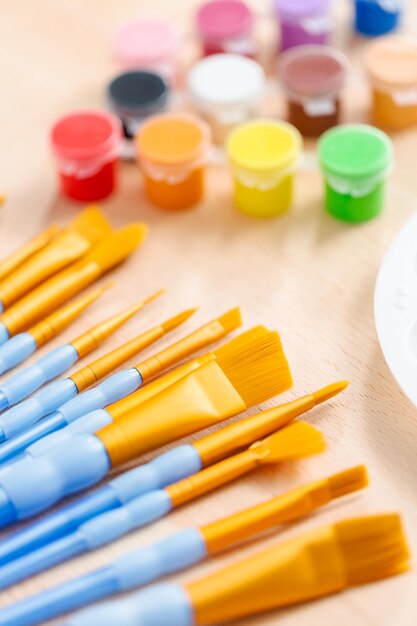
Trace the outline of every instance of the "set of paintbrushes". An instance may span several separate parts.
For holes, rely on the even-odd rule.
[[[158,292],[48,354],[0,384],[0,526],[35,516],[68,496],[97,484],[112,471],[148,452],[226,420],[268,400],[292,387],[291,373],[278,333],[258,326],[209,351],[205,350],[241,326],[240,310],[234,308],[130,368],[112,372],[188,320],[195,310],[187,310],[143,333],[67,377],[50,382],[88,354],[156,297]],[[263,466],[300,460],[325,450],[325,438],[315,427],[295,419],[344,390],[348,383],[342,381],[287,403],[243,419],[187,444],[179,445],[20,529],[9,534],[0,544],[0,590],[72,558],[98,548],[159,519],[180,507]],[[351,586],[398,574],[408,568],[409,554],[398,515],[378,515],[344,521],[306,534],[186,586],[164,583],[119,600],[87,609],[64,622],[68,626],[156,626],[186,626],[215,623],[323,596]],[[129,255],[142,239],[146,228],[138,225],[114,233],[97,209],[89,209],[66,231],[48,230],[0,265],[0,299],[5,310],[0,320],[4,343],[0,348],[0,366],[3,372],[15,366],[69,324],[104,291],[102,287],[54,312],[51,311]],[[1,610],[0,625],[19,626],[38,624],[119,593],[141,587],[280,526],[297,520],[335,500],[367,486],[366,469],[361,465],[311,483],[206,526],[181,531],[153,545],[132,552],[93,572]]]

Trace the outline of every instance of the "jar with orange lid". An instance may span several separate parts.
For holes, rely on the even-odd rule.
[[[365,64],[372,87],[373,99],[373,119],[374,123],[386,129],[399,130],[417,124],[417,39],[404,36],[389,36],[375,41],[368,45],[365,55]]]
[[[191,207],[199,203],[204,196],[205,182],[205,173],[208,155],[211,143],[211,133],[208,125],[197,117],[191,114],[167,113],[152,118],[143,125],[139,134],[136,139],[138,159],[143,176],[146,196],[152,204],[165,209],[179,210]]]

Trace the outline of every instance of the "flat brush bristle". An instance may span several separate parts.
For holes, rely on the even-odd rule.
[[[403,531],[400,517],[396,514],[388,514],[358,518],[335,524],[334,529],[337,535],[340,549],[343,556],[347,580],[349,585],[358,585],[389,577],[403,572],[408,569],[410,556],[406,540]]]
[[[328,478],[328,485],[332,499],[338,498],[366,487],[369,483],[367,471],[365,465],[360,465],[334,475]]]
[[[222,316],[218,318],[220,322],[224,329],[225,333],[229,333],[241,326],[242,322],[241,314],[240,309],[237,307],[226,313]]]
[[[100,266],[103,272],[107,271],[114,267],[123,261],[141,244],[147,233],[149,228],[144,224],[133,224],[123,228],[116,232],[106,237],[96,245],[93,249],[81,262],[95,262]]]
[[[261,403],[286,390],[292,385],[292,379],[288,363],[285,356],[278,333],[270,331],[260,326],[242,334],[218,349],[214,353],[217,361],[248,407]]]
[[[112,233],[112,229],[111,225],[107,220],[99,207],[93,205],[86,208],[73,222],[70,226],[70,230],[75,230],[89,240],[92,245],[96,243],[104,237]]]
[[[192,308],[194,309],[189,309],[166,321],[161,325],[165,333],[167,333],[173,330],[179,326],[183,323],[195,313],[199,308]]]
[[[273,435],[261,441],[254,444],[249,448],[261,456],[263,462],[272,462],[270,463],[290,461],[308,457],[320,453],[324,451],[326,447],[325,441],[323,436],[318,429],[304,422],[298,422],[284,428]]]

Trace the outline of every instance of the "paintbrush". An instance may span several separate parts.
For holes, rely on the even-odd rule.
[[[173,583],[159,584],[120,600],[106,603],[93,607],[65,620],[61,626],[112,626],[116,624],[123,626],[197,626],[221,623],[319,598],[342,591],[347,588],[365,584],[400,574],[408,570],[410,557],[400,518],[396,513],[349,519],[330,526],[322,527],[258,553],[193,582],[182,585]],[[2,623],[23,626],[25,622],[16,620]]]
[[[44,246],[17,267],[7,276],[3,278],[0,284],[0,312],[6,309],[35,287],[67,266],[75,262],[83,256],[104,237],[109,235],[112,231],[111,227],[99,209],[95,207],[90,207],[85,210],[64,230],[55,234],[48,244]]]
[[[301,422],[286,427],[264,440],[255,443],[247,450],[220,462],[190,477],[159,490],[154,490],[131,501],[114,511],[106,513],[85,523],[75,532],[2,567],[0,571],[0,588],[4,589],[22,580],[71,558],[103,546],[119,538],[132,531],[156,521],[180,506],[235,480],[257,468],[305,458],[322,452],[325,448],[324,440],[320,432],[312,426]],[[78,583],[69,583],[69,585],[61,586],[58,593],[54,590],[43,594],[36,607],[32,600],[20,605],[19,623],[26,624],[39,623],[34,617],[40,606],[44,609],[41,621],[55,617],[62,613],[62,605],[72,610],[82,606],[73,592]],[[103,579],[97,580],[86,586],[90,593],[89,602],[100,599],[100,589]]]
[[[77,492],[98,482],[111,470],[153,449],[231,417],[258,403],[263,402],[291,386],[291,376],[278,333],[269,331],[261,327],[249,331],[218,350],[216,357],[182,378],[95,434],[81,434],[58,443],[38,457],[25,457],[5,468],[1,474],[0,483],[0,524],[4,525],[16,520],[29,517],[47,508],[67,495]],[[27,475],[31,476],[31,489],[27,489]]]
[[[107,290],[111,286],[111,282],[89,292],[57,310],[38,323],[27,331],[18,334],[10,339],[0,347],[0,374],[2,374],[23,362],[37,350],[60,334],[64,330],[85,310]]]
[[[35,363],[12,376],[0,385],[0,410],[18,404],[11,409],[0,415],[0,442],[9,439],[23,432],[35,423],[40,418],[31,409],[32,403],[25,403],[17,404],[45,384],[63,373],[81,359],[93,351],[112,335],[129,320],[141,311],[149,303],[163,293],[159,291],[151,296],[133,305],[103,321],[68,343],[54,349]],[[63,382],[58,380],[58,385],[46,392],[47,398],[52,398],[52,402],[56,402],[56,396],[61,397],[60,388],[65,386]]]
[[[3,279],[51,242],[54,237],[60,232],[60,228],[56,225],[52,225],[47,229],[24,244],[19,248],[13,252],[7,257],[0,261],[0,280]]]
[[[142,242],[147,232],[147,227],[143,224],[135,224],[126,227],[105,237],[87,254],[79,261],[53,276],[9,308],[0,317],[0,345],[16,334],[28,328],[32,324],[41,319],[74,296],[127,258]]]
[[[150,462],[135,468],[115,478],[107,484],[33,523],[7,536],[0,544],[0,566],[33,550],[74,531],[84,522],[108,511],[116,509],[129,501],[155,489],[159,489],[192,475],[206,467],[250,445],[255,441],[265,437],[288,424],[294,419],[309,410],[333,397],[345,389],[347,384],[344,380],[323,388],[313,393],[231,424],[194,442],[176,447],[160,455]]]

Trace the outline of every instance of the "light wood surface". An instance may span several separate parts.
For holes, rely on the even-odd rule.
[[[280,331],[294,373],[295,387],[272,405],[344,377],[353,383],[343,395],[305,417],[324,431],[329,445],[328,453],[305,462],[258,472],[169,516],[164,520],[91,555],[72,561],[1,594],[1,607],[93,568],[128,550],[189,525],[207,523],[314,478],[366,461],[373,482],[368,490],[286,530],[175,577],[187,581],[268,544],[318,525],[350,516],[393,510],[403,513],[408,535],[415,546],[417,537],[417,411],[400,392],[383,359],[375,333],[373,317],[373,293],[377,270],[390,241],[409,215],[417,209],[415,154],[417,129],[394,136],[396,167],[389,184],[386,210],[380,219],[354,228],[327,217],[322,206],[322,181],[309,155],[297,178],[296,203],[290,214],[272,221],[255,221],[238,214],[232,205],[230,173],[221,165],[209,167],[207,200],[195,210],[171,215],[149,206],[142,195],[140,176],[134,164],[122,166],[119,192],[102,204],[107,215],[117,225],[136,220],[146,221],[152,229],[148,241],[132,260],[115,273],[116,287],[58,340],[71,339],[94,322],[160,287],[167,287],[167,295],[126,326],[99,353],[183,308],[200,304],[201,310],[177,336],[236,305],[241,305],[246,327],[261,323]],[[108,46],[115,27],[124,20],[151,11],[175,19],[186,32],[184,64],[195,54],[191,31],[191,14],[197,3],[192,0],[97,1],[46,0],[2,2],[0,21],[1,131],[0,191],[9,197],[0,217],[1,251],[3,255],[51,222],[67,223],[80,207],[57,196],[56,179],[48,148],[48,130],[55,117],[76,107],[105,107],[104,86],[117,69]],[[264,626],[279,623],[283,626],[335,624],[339,626],[411,626],[417,619],[415,572],[293,609],[244,620],[240,624]],[[351,36],[349,2],[337,1],[338,41],[354,61],[355,73],[347,89],[346,120],[367,120],[368,93],[358,61],[364,42]],[[265,42],[274,40],[274,21],[268,18],[268,3],[260,1],[251,3],[260,13],[259,32]],[[272,95],[263,111],[274,116],[282,115],[282,102]],[[415,2],[411,2],[405,28],[417,34]]]

